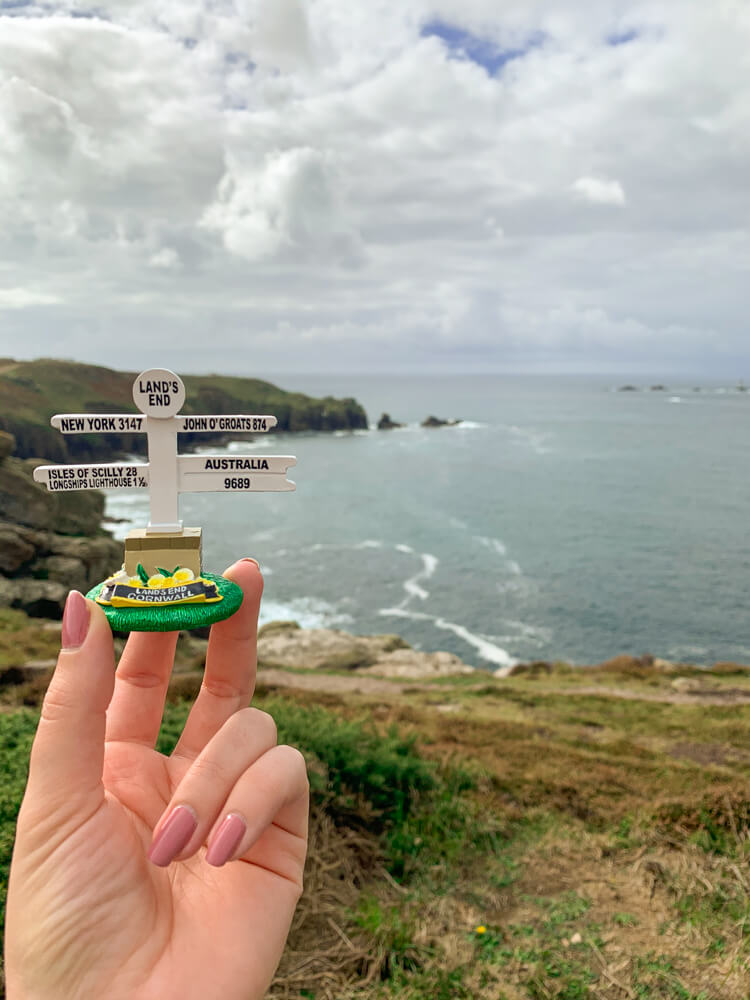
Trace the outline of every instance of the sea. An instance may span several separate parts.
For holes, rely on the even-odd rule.
[[[750,392],[730,382],[678,381],[633,380],[633,389],[622,391],[624,380],[607,376],[488,376],[278,376],[277,385],[317,396],[354,396],[367,408],[370,430],[324,434],[265,435],[203,450],[215,454],[296,455],[297,465],[288,473],[298,486],[293,493],[199,493],[180,496],[183,523],[204,527],[204,566],[217,572],[244,554],[259,560],[266,581],[260,621],[294,620],[304,627],[340,628],[357,634],[398,633],[418,650],[448,650],[473,666],[502,674],[519,662],[556,659],[587,666],[619,654],[645,654],[703,665],[729,660],[750,664]],[[148,498],[142,491],[109,493],[106,512],[118,537],[148,521]],[[452,427],[426,428],[420,424],[429,415],[461,421]],[[383,411],[404,426],[387,432],[375,428]]]

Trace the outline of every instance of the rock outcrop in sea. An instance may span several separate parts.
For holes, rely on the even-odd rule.
[[[384,412],[381,416],[377,424],[377,430],[384,430],[397,429],[404,426],[403,424],[392,420],[389,413]]]
[[[427,428],[436,428],[448,426],[455,426],[461,423],[461,420],[457,419],[447,419],[439,418],[433,415],[430,415],[421,422],[421,426]]]

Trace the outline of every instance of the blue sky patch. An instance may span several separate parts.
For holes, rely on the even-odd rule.
[[[434,20],[425,24],[420,31],[422,37],[437,37],[442,41],[454,57],[467,59],[483,67],[489,75],[496,76],[506,64],[525,55],[532,49],[542,44],[543,38],[541,33],[533,35],[523,47],[505,49],[490,39],[483,38],[456,26],[439,20]]]
[[[638,31],[634,29],[629,29],[624,31],[611,34],[607,36],[606,40],[608,45],[613,46],[617,46],[627,44],[638,37]]]

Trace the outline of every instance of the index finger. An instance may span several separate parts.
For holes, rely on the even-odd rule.
[[[257,663],[257,625],[263,582],[258,563],[251,559],[243,559],[233,565],[223,574],[241,587],[244,595],[242,605],[230,618],[211,626],[203,682],[173,755],[193,760],[232,714],[249,705],[255,686]]]

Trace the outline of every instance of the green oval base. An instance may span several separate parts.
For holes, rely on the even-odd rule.
[[[151,605],[141,608],[117,608],[110,606],[100,605],[106,616],[113,631],[124,632],[138,631],[145,632],[168,632],[194,629],[207,626],[230,617],[241,605],[243,598],[242,589],[235,583],[220,575],[203,572],[203,577],[216,583],[223,600],[214,603],[174,605],[169,607]],[[86,594],[87,598],[94,600],[102,590],[105,582],[101,582]]]

